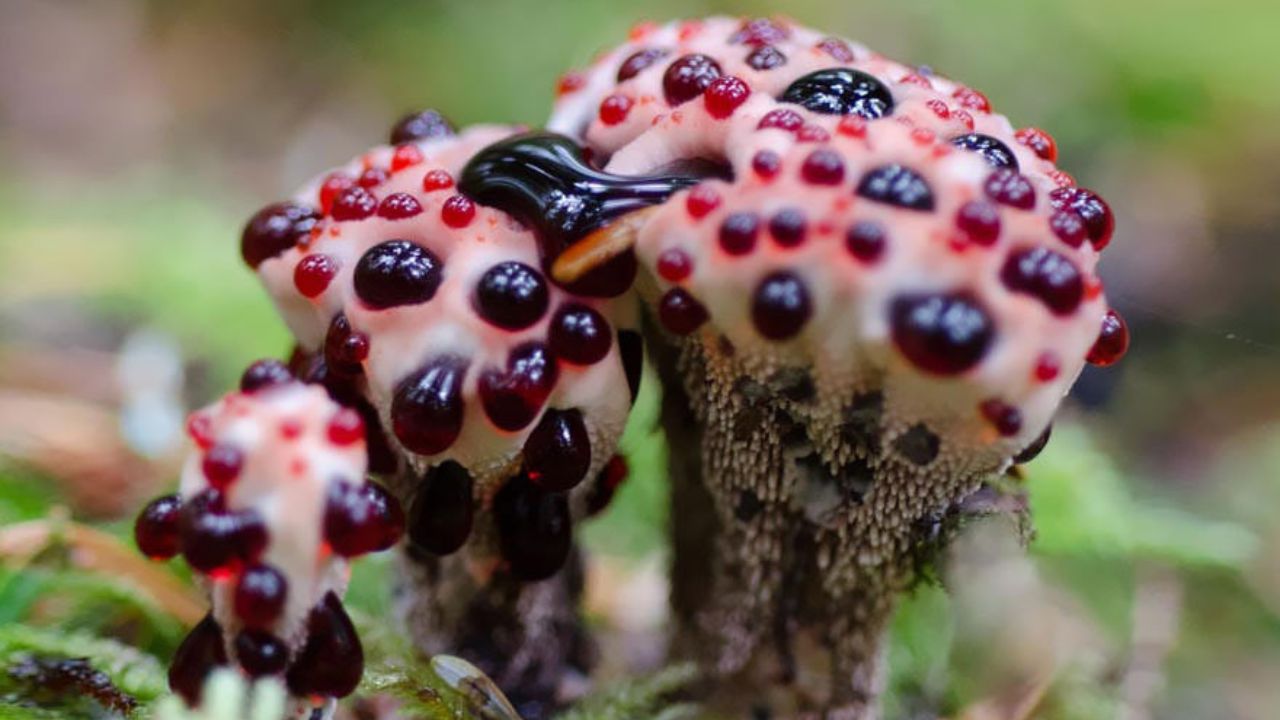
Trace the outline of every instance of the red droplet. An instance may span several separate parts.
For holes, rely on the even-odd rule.
[[[281,422],[280,429],[282,437],[287,440],[294,440],[302,436],[303,429],[303,425],[301,421],[295,418],[290,418]]]
[[[855,60],[854,54],[850,46],[843,40],[836,38],[826,38],[817,43],[816,47],[837,61],[844,63],[849,63]]]
[[[378,166],[373,166],[366,169],[356,181],[359,186],[367,189],[371,189],[377,187],[386,182],[389,178],[389,174],[387,170]]]
[[[243,454],[236,448],[228,445],[218,444],[209,449],[202,460],[202,472],[211,486],[220,490],[224,489],[230,485],[240,473],[243,463]]]
[[[324,214],[329,214],[338,195],[355,184],[355,179],[344,173],[335,172],[327,176],[323,181],[319,190],[319,203]]]
[[[794,132],[804,125],[804,119],[797,112],[787,109],[775,109],[765,114],[758,123],[757,128],[761,130],[772,128],[781,129],[790,132]]]
[[[1038,128],[1031,127],[1018,130],[1015,134],[1015,139],[1021,144],[1031,149],[1036,155],[1045,160],[1052,162],[1056,161],[1058,153],[1055,141],[1048,133]]]
[[[799,129],[796,133],[797,142],[811,142],[816,143],[827,142],[830,138],[829,133],[823,128],[819,126],[811,124],[806,124]]]
[[[756,175],[762,179],[767,180],[776,176],[780,169],[781,165],[781,157],[775,152],[767,149],[758,151],[752,158],[752,168]]]
[[[393,173],[423,162],[424,157],[418,147],[412,144],[404,144],[396,147],[393,152],[390,167]]]
[[[976,125],[972,115],[965,110],[961,109],[952,110],[952,116],[969,130],[972,131]]]
[[[212,433],[212,421],[210,417],[202,413],[196,412],[189,415],[186,427],[188,434],[200,449],[207,449],[212,446],[214,441]]]
[[[660,277],[669,282],[678,282],[685,279],[691,274],[693,267],[693,262],[687,253],[678,248],[668,248],[659,255],[657,262],[657,271]]]
[[[692,218],[697,219],[704,217],[718,207],[721,202],[720,195],[712,188],[706,185],[699,185],[691,189],[686,199],[686,208]]]
[[[330,441],[337,445],[350,445],[364,439],[365,426],[362,418],[358,412],[350,408],[342,408],[334,414],[327,427],[327,435]]]
[[[997,399],[990,399],[980,403],[980,410],[985,419],[993,425],[999,434],[1006,437],[1015,435],[1021,430],[1022,424],[1021,412],[1017,408]]]
[[[991,112],[991,105],[987,97],[981,91],[966,87],[961,87],[953,92],[952,96],[960,105],[969,109],[987,113]]]
[[[619,124],[625,120],[633,106],[634,102],[628,95],[614,94],[603,99],[599,107],[599,116],[602,123],[610,126]]]
[[[864,137],[866,133],[867,119],[857,115],[848,115],[841,118],[837,126],[837,133],[850,137]]]
[[[424,176],[422,184],[423,190],[427,192],[449,188],[454,186],[454,179],[447,171],[440,169],[435,169],[427,172]]]
[[[708,112],[714,118],[723,119],[728,117],[749,98],[751,91],[748,85],[739,78],[732,76],[720,76],[710,83],[704,92],[704,102]]]
[[[951,118],[951,112],[946,103],[938,99],[931,99],[926,102],[926,106],[931,110],[941,119],[945,120]]]
[[[998,208],[992,203],[980,200],[976,200],[965,203],[957,211],[955,221],[957,228],[973,243],[985,246],[993,245],[999,237],[1001,226],[1001,220]]]
[[[1041,382],[1048,382],[1053,380],[1060,374],[1061,368],[1061,364],[1057,355],[1049,350],[1040,354],[1036,362],[1034,370],[1034,375],[1035,379]]]
[[[352,186],[341,192],[334,201],[330,211],[333,218],[340,221],[356,221],[364,219],[372,215],[376,211],[378,204],[377,198],[365,188],[358,186]]]
[[[1086,359],[1090,364],[1101,367],[1109,366],[1120,360],[1126,354],[1130,341],[1129,332],[1123,319],[1116,311],[1109,309],[1104,317],[1099,335],[1093,346],[1087,354]]]
[[[673,334],[681,336],[687,335],[695,331],[710,318],[704,306],[685,290],[681,288],[673,288],[662,297],[659,303],[659,319],[664,327]]]
[[[836,185],[844,181],[845,169],[843,160],[839,154],[833,150],[826,148],[820,148],[809,154],[802,164],[800,173],[803,180],[811,184],[820,185]]]
[[[557,95],[565,95],[576,91],[582,88],[586,82],[586,78],[581,72],[571,71],[565,73],[558,78],[556,90]]]
[[[316,298],[325,291],[336,274],[338,269],[336,264],[330,256],[323,254],[311,254],[301,259],[295,267],[293,280],[296,288],[301,295],[308,298]]]
[[[445,201],[441,211],[442,220],[447,225],[454,228],[462,228],[467,226],[474,218],[476,211],[474,203],[468,198],[462,195],[454,195]]]
[[[928,89],[933,89],[932,83],[929,79],[918,73],[910,73],[899,80],[899,82],[903,84],[909,84],[917,86]]]
[[[413,217],[421,213],[423,209],[419,201],[412,194],[401,192],[389,194],[380,204],[377,213],[379,217],[391,220],[398,220]]]

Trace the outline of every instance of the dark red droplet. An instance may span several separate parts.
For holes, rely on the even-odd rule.
[[[177,555],[180,549],[180,522],[182,502],[178,495],[172,494],[154,499],[144,507],[135,521],[134,530],[135,541],[142,553],[153,560],[166,560]]]
[[[1094,344],[1087,354],[1086,359],[1090,364],[1101,367],[1109,366],[1120,360],[1126,354],[1130,341],[1129,331],[1126,324],[1121,316],[1113,309],[1109,309],[1104,317],[1099,335]]]
[[[704,100],[708,113],[714,118],[723,119],[728,117],[749,98],[751,91],[750,87],[742,80],[733,76],[723,76],[715,79],[707,87],[704,93]]]
[[[796,133],[797,142],[806,143],[822,143],[826,142],[830,139],[830,135],[823,127],[813,124],[805,124]]]
[[[556,360],[542,343],[531,342],[515,347],[508,357],[505,370],[490,369],[481,374],[478,384],[478,394],[486,414],[494,425],[504,430],[515,431],[522,429],[532,422],[555,386],[559,374]]]
[[[833,150],[825,148],[816,149],[806,157],[801,167],[801,176],[803,180],[811,184],[820,185],[837,185],[844,181],[845,173],[845,167],[844,162],[840,154]]]
[[[704,324],[709,318],[706,308],[695,298],[684,289],[678,287],[668,290],[660,299],[658,307],[658,317],[664,328],[676,335],[683,336],[692,333]]]
[[[336,263],[329,255],[317,253],[308,255],[300,260],[295,267],[293,278],[294,286],[303,297],[314,298],[322,294],[328,287],[338,270]]]
[[[1087,227],[1090,240],[1095,249],[1101,250],[1108,245],[1114,232],[1115,220],[1109,205],[1097,194],[1089,190],[1077,187],[1062,187],[1051,191],[1049,196],[1052,207],[1059,210],[1067,209],[1076,212],[1084,221]]]
[[[1006,260],[1000,276],[1004,285],[1012,292],[1029,294],[1043,302],[1054,314],[1061,315],[1071,314],[1079,305],[1084,297],[1084,284],[1082,276],[1074,263],[1062,254],[1044,247],[1029,247],[1014,251]]]
[[[663,76],[663,88],[666,101],[673,106],[698,98],[714,80],[722,75],[722,70],[718,63],[709,56],[701,54],[689,54],[678,58],[669,65]]]
[[[629,56],[620,66],[616,76],[618,82],[623,82],[634,77],[644,70],[655,64],[659,60],[667,56],[668,51],[657,48],[647,48],[636,52]]]
[[[307,639],[290,666],[286,675],[286,684],[294,696],[313,696],[344,697],[355,690],[363,673],[364,659],[363,649],[355,628],[337,596],[331,591],[310,613],[307,620]]]
[[[757,125],[757,129],[764,129],[775,128],[784,130],[788,132],[794,132],[800,129],[804,124],[804,119],[797,112],[787,109],[778,109],[770,111],[763,116]]]
[[[235,654],[238,663],[248,676],[254,678],[277,674],[284,671],[288,663],[289,656],[288,649],[284,642],[270,633],[254,629],[247,629],[238,633],[234,641]]]
[[[244,460],[243,453],[236,447],[226,444],[219,443],[210,448],[205,454],[201,463],[202,472],[211,487],[220,490],[225,490],[239,476]]]
[[[894,344],[912,364],[927,372],[939,375],[956,375],[975,367],[985,356],[995,336],[994,324],[989,314],[977,299],[965,292],[903,295],[893,300],[890,307],[890,322]]]
[[[736,256],[748,254],[754,249],[760,224],[758,216],[749,212],[735,212],[726,216],[719,230],[718,237],[719,244],[726,253]]]
[[[1025,210],[1030,210],[1035,207],[1036,195],[1034,188],[1028,179],[1017,171],[1011,168],[1001,168],[992,172],[984,183],[984,190],[987,196],[998,203]]]
[[[634,104],[632,98],[626,95],[618,94],[612,94],[602,100],[598,110],[598,116],[603,124],[609,126],[620,124],[627,118]]]
[[[958,209],[955,219],[956,227],[971,242],[979,245],[988,246],[993,245],[999,237],[1001,226],[1001,220],[998,207],[991,203],[980,200],[968,201]]]
[[[259,210],[244,227],[241,238],[241,254],[244,261],[250,268],[256,269],[263,261],[277,256],[296,245],[299,239],[309,236],[321,217],[315,209],[292,203],[277,203]]]
[[[475,309],[484,319],[494,325],[510,330],[520,330],[531,326],[542,318],[548,307],[549,295],[546,283],[541,273],[526,264],[514,261],[506,261],[493,266],[482,275],[477,285],[474,298]]]
[[[607,355],[611,345],[612,330],[604,317],[592,308],[576,303],[570,303],[561,307],[552,318],[548,334],[548,342],[552,353],[561,360],[578,365],[589,365],[600,361]]]
[[[631,400],[633,405],[637,397],[642,377],[644,355],[643,338],[638,332],[620,328],[617,333],[618,346],[626,380],[629,388]]]
[[[787,61],[787,56],[772,45],[763,45],[755,49],[747,56],[746,61],[749,66],[758,71],[766,71],[784,65]]]
[[[673,247],[665,250],[660,253],[656,262],[656,269],[658,276],[669,282],[676,283],[688,278],[693,269],[693,260],[683,249]]]
[[[378,216],[390,220],[396,220],[405,219],[419,215],[423,211],[423,207],[413,195],[403,192],[396,192],[388,195],[381,202],[377,212]]]
[[[918,172],[899,164],[889,164],[874,168],[863,176],[856,190],[856,194],[870,200],[906,209],[921,211],[932,211],[934,207],[934,196],[928,182]]]
[[[393,173],[401,171],[409,167],[419,164],[425,159],[421,151],[416,145],[408,144],[401,144],[395,148],[391,159],[390,168]]]
[[[980,403],[980,411],[985,419],[993,426],[1000,435],[1007,437],[1017,435],[1022,429],[1022,415],[1019,409],[998,399],[989,399]]]
[[[359,186],[354,186],[346,189],[339,194],[334,201],[330,211],[333,218],[339,221],[358,221],[373,216],[378,206],[378,198],[368,190]]]
[[[468,361],[457,356],[445,355],[431,360],[418,371],[401,381],[395,391],[390,412],[393,432],[406,449],[417,454],[428,455],[439,453],[450,447],[460,434],[463,418],[462,386],[468,367]]]
[[[545,579],[556,573],[567,559],[572,543],[572,531],[567,499],[564,493],[549,491],[539,487],[525,474],[521,473],[507,481],[494,498],[493,510],[498,530],[501,554],[508,564],[511,574],[521,580],[531,582]]]
[[[691,217],[698,219],[706,216],[720,205],[721,199],[718,193],[708,185],[702,184],[692,188],[686,198],[686,207]]]
[[[1080,247],[1088,236],[1088,229],[1086,224],[1079,214],[1070,210],[1056,210],[1049,218],[1049,227],[1056,236],[1071,247]]]
[[[799,208],[784,208],[773,215],[770,219],[768,227],[769,231],[776,243],[784,247],[796,247],[803,243],[806,237],[807,229],[806,217]]]
[[[781,156],[775,151],[767,149],[763,149],[756,152],[753,156],[751,161],[753,172],[759,177],[764,180],[768,180],[777,175],[781,168],[782,160]]]
[[[324,537],[336,554],[345,557],[354,557],[372,552],[378,552],[392,547],[403,532],[405,521],[399,502],[377,483],[367,482],[358,485],[343,481],[332,482],[326,500],[324,522]]]
[[[293,375],[284,363],[275,359],[261,359],[249,365],[241,376],[239,387],[242,393],[253,393],[261,389],[288,384],[294,381]]]
[[[576,409],[561,410],[552,408],[546,411],[525,442],[523,450],[525,470],[533,481],[547,490],[569,490],[578,484],[585,476],[591,464],[591,448],[589,436],[580,411]]]
[[[340,408],[332,417],[326,427],[326,435],[333,444],[341,446],[353,444],[364,439],[366,430],[364,420],[358,411],[352,408]]]
[[[603,511],[609,505],[617,490],[625,481],[629,473],[629,469],[625,458],[620,455],[614,455],[598,474],[594,480],[586,501],[588,517],[596,515]]]
[[[389,179],[390,175],[387,169],[380,167],[374,166],[365,169],[357,179],[356,184],[367,189],[372,189],[379,186],[384,183]]]
[[[282,573],[274,567],[264,564],[256,564],[247,568],[241,573],[233,592],[233,606],[237,617],[246,625],[252,627],[268,627],[278,619],[283,611],[288,592],[288,582]]]
[[[790,37],[790,31],[783,25],[769,18],[755,18],[743,21],[739,28],[729,37],[728,42],[732,44],[743,44],[755,46],[759,46],[782,41]]]
[[[758,332],[767,339],[778,341],[789,339],[800,333],[810,316],[812,311],[808,289],[799,277],[787,271],[778,271],[766,276],[757,287],[752,300],[752,321]]]
[[[333,318],[327,331],[323,348],[325,361],[330,372],[351,377],[359,375],[363,372],[363,363],[369,353],[369,339],[367,335],[352,328],[345,314],[340,313]]]
[[[217,667],[226,665],[228,661],[221,628],[209,613],[187,635],[175,652],[168,671],[168,683],[171,690],[182,697],[190,706],[198,705],[206,677]]]
[[[836,38],[829,37],[820,41],[816,46],[817,48],[839,62],[846,63],[851,63],[855,59],[853,51],[846,41]]]
[[[455,131],[451,123],[437,111],[430,109],[420,111],[407,114],[397,121],[390,133],[390,144],[395,145],[411,142],[454,136]]]
[[[325,215],[329,214],[338,196],[347,189],[355,186],[355,178],[343,172],[333,172],[326,176],[319,189],[318,196],[321,210]]]
[[[427,302],[433,297],[443,279],[443,264],[437,256],[425,248],[407,240],[390,240],[376,245],[365,252],[358,262],[353,274],[353,281],[356,294],[364,304],[373,309],[384,309],[397,306]]]
[[[408,539],[412,546],[439,556],[451,555],[464,545],[472,530],[474,510],[473,479],[469,472],[457,462],[449,460],[430,468],[425,474],[414,493],[410,506],[408,522]]]
[[[862,220],[850,225],[846,232],[845,241],[848,252],[863,263],[872,263],[877,261],[883,254],[887,244],[887,234],[882,224],[878,222],[869,220]]]

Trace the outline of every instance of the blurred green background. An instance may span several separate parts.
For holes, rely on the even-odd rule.
[[[1280,82],[1273,51],[1280,7],[1274,0],[1072,0],[932,0],[740,2],[559,0],[323,1],[4,0],[0,10],[0,396],[0,524],[44,517],[55,507],[119,534],[139,501],[173,482],[173,417],[214,398],[250,359],[287,351],[286,332],[236,253],[240,225],[254,209],[383,138],[391,122],[405,110],[436,106],[460,124],[484,121],[539,123],[546,117],[556,76],[623,38],[633,22],[712,14],[784,14],[980,87],[1015,124],[1046,127],[1058,140],[1063,168],[1110,200],[1120,225],[1102,267],[1109,295],[1131,325],[1135,345],[1122,365],[1082,377],[1046,455],[1028,468],[1039,533],[1029,564],[1012,556],[981,566],[951,599],[932,586],[914,594],[895,629],[891,717],[1015,717],[982,714],[1024,677],[1003,665],[1032,656],[1052,667],[1052,689],[1037,711],[1042,717],[1275,718],[1280,701],[1280,377]],[[609,514],[586,531],[609,580],[595,591],[598,622],[642,633],[660,626],[663,501],[661,442],[653,432],[652,381],[626,440],[636,473]],[[14,627],[56,635],[78,628],[165,656],[181,634],[181,625],[123,587],[75,571],[73,559],[40,557],[0,567],[0,654],[15,644]],[[356,606],[377,614],[386,595],[370,590],[355,597]],[[377,577],[386,567],[375,561],[360,571]]]

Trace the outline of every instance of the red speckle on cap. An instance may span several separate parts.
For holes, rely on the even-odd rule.
[[[213,443],[211,420],[208,416],[200,413],[192,413],[188,418],[186,428],[188,434],[200,449],[207,449],[211,447]]]
[[[843,116],[837,126],[837,132],[843,136],[861,138],[865,136],[866,132],[867,122],[865,118],[855,115]]]
[[[669,282],[678,282],[684,280],[691,274],[693,267],[693,262],[687,253],[678,248],[669,248],[660,254],[657,261],[657,271],[660,277]]]
[[[745,82],[735,76],[721,76],[712,81],[704,92],[704,103],[709,114],[714,118],[723,119],[728,117],[747,100],[752,92]]]
[[[389,178],[389,174],[387,170],[383,168],[374,166],[366,169],[357,180],[357,184],[361,187],[368,189],[374,188],[386,182]]]
[[[429,192],[450,188],[454,186],[455,182],[452,176],[447,171],[440,169],[435,169],[429,171],[424,175],[422,185],[424,191]]]
[[[581,73],[574,71],[570,71],[561,75],[557,82],[556,90],[557,96],[568,94],[576,91],[582,88],[586,82],[585,76]]]
[[[610,126],[619,124],[625,120],[633,106],[633,101],[628,95],[614,94],[605,98],[601,102],[598,113],[602,123]]]
[[[917,73],[910,73],[899,80],[900,83],[905,84],[917,85],[917,86],[928,89],[932,89],[933,85],[929,79]]]
[[[280,427],[281,436],[288,440],[294,440],[300,437],[303,431],[303,425],[301,421],[295,418],[290,418],[281,422]]]
[[[775,109],[765,114],[758,123],[757,129],[777,128],[790,132],[795,132],[804,125],[804,119],[797,112],[787,109]]]
[[[930,129],[917,127],[912,130],[910,134],[913,141],[921,145],[929,145],[935,142],[937,138],[936,133]]]
[[[1032,150],[1036,155],[1045,160],[1052,162],[1056,161],[1058,153],[1055,141],[1047,132],[1037,128],[1025,128],[1018,130],[1015,134],[1015,139],[1021,144]]]
[[[1021,430],[1022,424],[1021,412],[1017,408],[997,399],[990,399],[981,403],[979,409],[986,420],[992,424],[999,434],[1006,437],[1015,435]]]
[[[462,195],[454,195],[445,201],[441,211],[441,216],[444,223],[453,228],[463,228],[470,224],[474,217],[476,212],[474,203],[468,198]]]
[[[311,254],[301,259],[295,267],[293,279],[295,287],[302,296],[309,298],[315,298],[322,294],[327,288],[336,274],[338,269],[336,263],[330,256],[323,254]]]
[[[417,146],[410,144],[405,144],[397,147],[393,153],[390,167],[393,173],[418,164],[422,162],[424,158],[421,152]]]
[[[686,199],[686,208],[691,217],[695,219],[700,219],[716,209],[721,203],[720,195],[713,189],[706,185],[699,185],[691,189]]]
[[[839,62],[846,63],[853,62],[855,58],[851,47],[843,40],[836,38],[826,38],[818,42],[815,47]]]
[[[926,106],[936,115],[941,119],[945,120],[951,118],[951,111],[944,101],[936,99],[931,99],[926,102]]]
[[[681,23],[678,30],[678,37],[681,42],[685,42],[700,34],[703,28],[703,23],[696,20],[688,20]]]
[[[643,21],[636,24],[629,30],[628,37],[630,41],[638,41],[643,39],[657,29],[657,24],[651,21]]]
[[[965,110],[960,109],[952,110],[952,116],[958,121],[966,127],[966,129],[971,131],[974,129],[975,123],[971,114]]]

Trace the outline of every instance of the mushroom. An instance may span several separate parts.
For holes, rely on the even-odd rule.
[[[640,266],[639,292],[653,320],[649,338],[668,396],[665,420],[672,445],[677,645],[721,679],[720,688],[751,687],[795,677],[793,649],[803,635],[830,649],[831,680],[824,706],[841,717],[872,717],[882,678],[883,637],[898,595],[917,579],[918,548],[929,541],[930,526],[989,478],[1034,455],[1044,444],[1053,414],[1086,361],[1108,365],[1124,353],[1128,332],[1105,298],[1095,267],[1115,223],[1106,202],[1055,167],[1056,147],[1047,132],[1014,128],[976,90],[787,21],[712,18],[639,28],[628,43],[606,54],[561,96],[549,126],[578,136],[613,176],[641,176],[695,158],[729,166],[728,179],[709,178],[623,224],[598,229],[557,258],[555,276],[566,282],[621,253],[635,252]]]
[[[215,667],[233,664],[250,677],[277,676],[290,689],[290,718],[330,717],[336,700],[354,691],[364,669],[361,642],[341,602],[350,575],[348,559],[391,547],[398,539],[405,523],[398,502],[378,485],[367,481],[363,423],[357,412],[334,403],[321,388],[294,381],[282,366],[258,363],[245,375],[244,388],[191,415],[187,426],[195,447],[184,466],[179,493],[155,499],[142,510],[135,525],[135,537],[141,551],[158,561],[180,555],[202,580],[212,608],[188,635],[174,656],[169,675],[170,687],[190,703],[198,703],[204,681]]]

